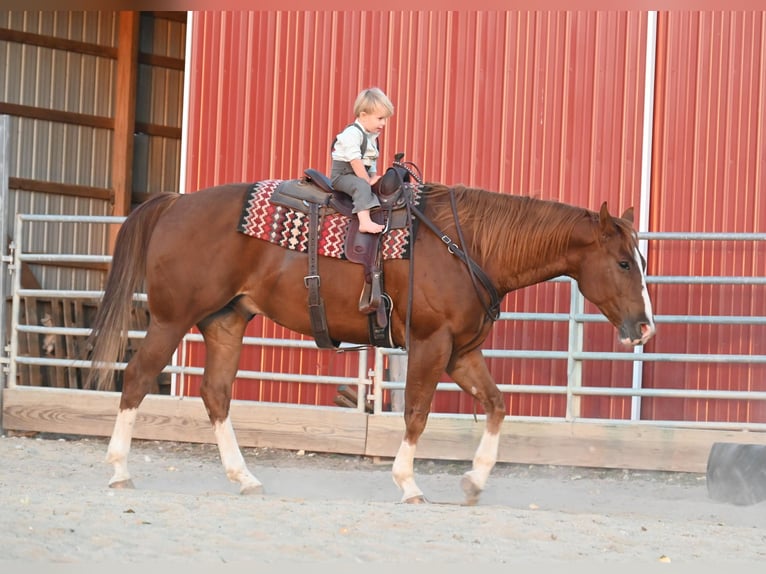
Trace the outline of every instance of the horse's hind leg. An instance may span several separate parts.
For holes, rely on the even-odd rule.
[[[461,485],[465,495],[465,502],[469,505],[476,504],[490,474],[497,460],[500,430],[505,416],[505,404],[501,394],[490,374],[480,350],[477,349],[458,358],[448,372],[456,383],[469,394],[481,402],[487,417],[485,430],[474,456],[472,470],[465,473],[461,481]]]
[[[230,407],[232,386],[237,370],[245,328],[249,319],[243,310],[235,310],[228,306],[222,311],[209,317],[198,325],[205,341],[207,357],[200,392],[214,431],[221,458],[227,477],[232,481],[240,484],[240,494],[257,494],[262,492],[262,485],[248,469],[238,444],[230,417]]]
[[[107,451],[106,461],[113,465],[114,473],[108,484],[113,488],[132,488],[133,484],[128,470],[127,463],[138,407],[152,386],[156,378],[169,361],[185,331],[177,326],[169,326],[159,327],[150,323],[146,336],[139,349],[129,362],[124,373],[123,387],[118,413]]]

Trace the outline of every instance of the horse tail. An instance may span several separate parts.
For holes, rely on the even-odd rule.
[[[117,235],[112,261],[105,285],[104,295],[91,326],[92,330],[85,347],[89,351],[92,364],[87,380],[86,388],[98,388],[98,390],[114,390],[114,363],[124,356],[126,348],[134,295],[145,278],[146,270],[146,255],[150,239],[159,218],[180,196],[174,193],[162,193],[151,198],[135,209],[124,222]]]

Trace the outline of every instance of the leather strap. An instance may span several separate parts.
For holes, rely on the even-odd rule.
[[[308,273],[304,278],[304,283],[308,291],[308,306],[312,332],[318,347],[323,348],[338,348],[340,343],[333,340],[329,335],[324,304],[319,291],[321,282],[318,272],[318,238],[319,216],[319,206],[311,202],[309,212]]]
[[[442,240],[447,246],[447,250],[452,254],[457,256],[468,268],[473,283],[478,295],[478,287],[475,282],[475,277],[479,280],[489,295],[490,300],[488,305],[480,296],[486,314],[491,321],[496,321],[500,313],[500,305],[501,301],[496,289],[489,278],[480,266],[465,253],[460,248],[452,239],[440,230],[414,204],[410,204],[410,208],[416,217],[428,226],[430,230]],[[455,217],[457,228],[460,229],[453,197],[451,194],[452,207]]]

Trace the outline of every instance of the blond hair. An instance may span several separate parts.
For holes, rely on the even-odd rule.
[[[370,114],[379,110],[384,112],[385,117],[391,117],[394,113],[394,107],[391,101],[381,89],[376,87],[363,89],[358,95],[355,101],[354,108],[354,113],[355,117],[359,117],[362,112]]]

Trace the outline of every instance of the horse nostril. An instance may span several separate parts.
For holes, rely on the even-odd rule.
[[[647,339],[654,336],[656,329],[652,324],[648,323],[640,323],[640,330],[642,335],[642,339],[649,340]]]

